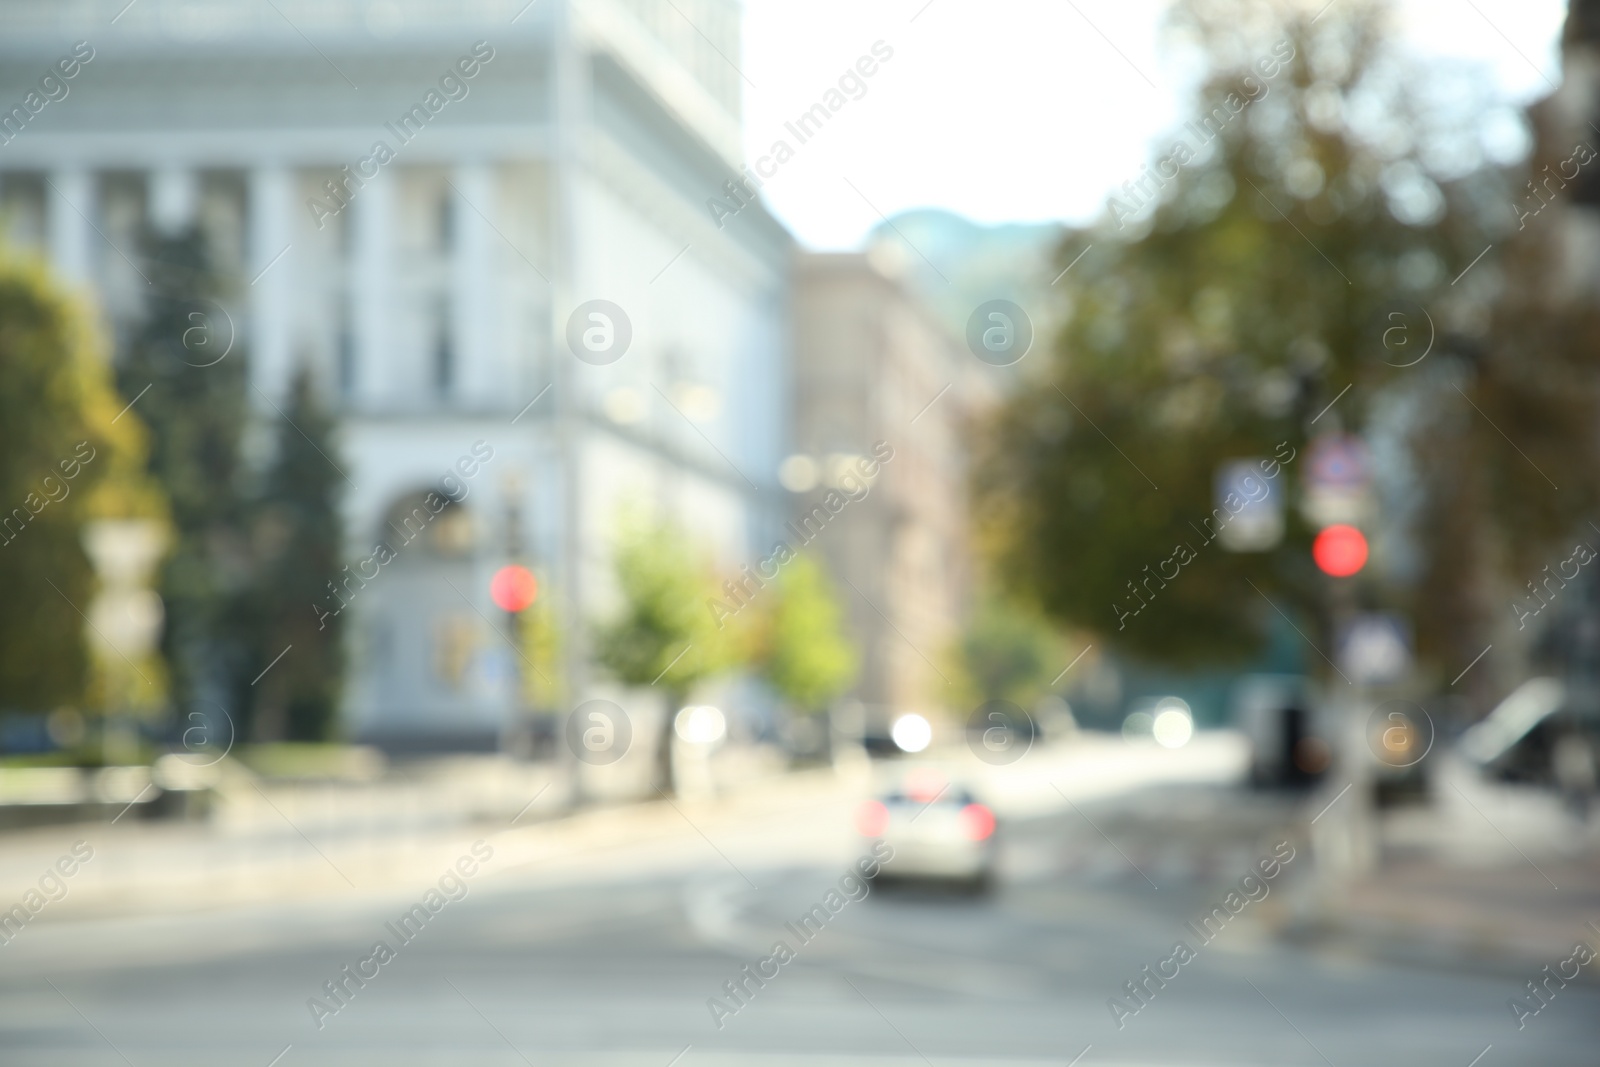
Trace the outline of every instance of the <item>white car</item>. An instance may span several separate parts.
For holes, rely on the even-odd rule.
[[[887,843],[894,855],[883,863],[880,878],[957,881],[980,893],[992,885],[997,853],[996,819],[992,811],[964,789],[947,783],[934,790],[927,781],[911,781],[907,787],[864,802],[857,811],[856,826],[863,837]]]

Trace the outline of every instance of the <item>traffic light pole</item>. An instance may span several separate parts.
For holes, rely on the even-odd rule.
[[[1366,722],[1373,700],[1364,683],[1347,677],[1338,663],[1340,636],[1347,632],[1357,613],[1355,577],[1326,577],[1326,601],[1335,675],[1329,684],[1339,696],[1331,701],[1337,733],[1333,773],[1326,778],[1328,785],[1316,799],[1318,812],[1311,825],[1313,852],[1322,871],[1322,890],[1325,904],[1354,880],[1370,873],[1376,867],[1377,853],[1374,812],[1374,780],[1366,733]]]

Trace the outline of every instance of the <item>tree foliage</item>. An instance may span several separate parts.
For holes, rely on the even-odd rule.
[[[237,683],[248,659],[247,637],[239,630],[239,599],[248,591],[251,574],[247,506],[241,440],[247,416],[245,358],[238,344],[224,357],[235,328],[220,307],[221,283],[210,263],[203,234],[196,228],[179,237],[146,236],[143,272],[149,281],[144,320],[132,338],[117,373],[120,390],[151,427],[151,472],[170,502],[174,538],[157,587],[167,612],[162,642],[179,710],[214,715],[219,705],[238,717],[242,695]]]
[[[325,597],[325,583],[339,571],[343,537],[339,505],[346,479],[337,466],[333,418],[316,393],[314,378],[302,368],[263,436],[271,448],[264,465],[246,456],[245,441],[251,415],[248,355],[222,302],[230,281],[212,265],[206,232],[194,227],[179,236],[146,235],[146,314],[118,371],[123,393],[143,412],[153,428],[152,471],[171,502],[174,544],[159,581],[167,617],[163,641],[180,711],[227,712],[238,736],[265,741],[320,741],[332,736],[344,661],[341,620],[335,615],[320,619],[312,606]]]
[[[853,683],[860,667],[860,657],[845,628],[844,610],[823,566],[803,552],[781,568],[775,580],[757,594],[760,599],[748,656],[771,687],[800,713],[820,713]]]
[[[1473,157],[1476,136],[1430,106],[1417,73],[1386,44],[1386,11],[1379,3],[1343,3],[1314,20],[1301,8],[1192,0],[1176,11],[1177,27],[1205,66],[1193,119],[1157,153],[1156,166],[1113,198],[1105,225],[1069,235],[1060,253],[1063,266],[1094,243],[1077,272],[1063,332],[1031,385],[1001,407],[981,442],[975,487],[982,537],[1007,585],[1063,623],[1097,630],[1128,653],[1179,665],[1242,659],[1260,648],[1276,611],[1313,615],[1326,590],[1309,559],[1311,530],[1291,507],[1284,541],[1268,554],[1231,554],[1209,539],[1215,470],[1225,459],[1278,459],[1276,488],[1293,502],[1310,438],[1342,427],[1366,432],[1416,372],[1384,344],[1397,310],[1419,331],[1425,313],[1444,338],[1483,333],[1482,301],[1449,284],[1504,226],[1503,181]]]
[[[711,572],[682,531],[668,523],[650,524],[631,517],[620,524],[613,560],[622,603],[619,614],[595,627],[594,646],[596,660],[620,682],[633,686],[662,685],[671,693],[684,695],[697,683],[726,666],[726,645],[703,605],[711,585]]]
[[[1413,414],[1408,441],[1416,468],[1426,474],[1424,491],[1418,494],[1415,522],[1428,549],[1422,560],[1415,601],[1425,651],[1448,664],[1469,663],[1518,616],[1519,605],[1540,608],[1526,585],[1545,580],[1543,568],[1569,555],[1577,539],[1593,544],[1600,475],[1593,458],[1600,443],[1600,383],[1594,356],[1600,349],[1600,308],[1575,255],[1588,232],[1577,217],[1600,209],[1600,186],[1594,177],[1600,140],[1584,121],[1572,122],[1554,97],[1529,110],[1534,147],[1525,165],[1513,168],[1505,214],[1523,216],[1489,256],[1461,283],[1484,310],[1484,327],[1450,348],[1411,383],[1405,399]],[[1492,669],[1468,681],[1484,704],[1495,697]]]
[[[238,630],[249,637],[249,676],[272,667],[254,687],[254,734],[262,740],[321,741],[332,737],[344,662],[342,615],[319,617],[312,607],[326,596],[326,581],[339,572],[343,535],[339,506],[346,480],[338,470],[331,415],[318,399],[310,373],[302,370],[295,378],[288,402],[275,421],[275,453],[258,492],[250,497],[251,554],[255,580],[247,594],[234,602]],[[275,666],[271,664],[286,648],[292,648]]]
[[[67,294],[41,265],[0,248],[0,510],[0,686],[0,709],[43,710],[80,701],[91,676],[84,617],[94,592],[94,577],[80,537],[85,521],[95,518],[160,517],[160,501],[141,476],[146,435],[137,413],[120,413],[124,403],[111,386],[108,359],[89,310]]]
[[[671,719],[697,684],[731,665],[734,655],[728,636],[718,630],[704,605],[712,586],[711,570],[681,530],[669,523],[651,523],[630,515],[620,523],[612,561],[622,601],[618,614],[594,627],[594,659],[623,685],[659,687],[663,691],[666,718],[657,737],[655,760],[656,789],[671,789]]]
[[[551,711],[563,705],[567,699],[566,676],[563,657],[565,643],[561,629],[562,607],[547,590],[541,589],[537,600],[524,611],[518,621],[518,637],[521,648],[521,675],[523,700],[535,711]]]
[[[1030,710],[1048,691],[1051,682],[1062,668],[1064,643],[1059,633],[1029,605],[1016,603],[991,594],[980,599],[959,640],[953,671],[959,690],[958,705],[973,708],[991,700],[1006,700]]]

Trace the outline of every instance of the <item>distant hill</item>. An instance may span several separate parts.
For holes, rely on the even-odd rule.
[[[1036,336],[1033,356],[1049,343],[1066,294],[1049,284],[1062,269],[1055,256],[1065,228],[1053,223],[1020,223],[985,226],[945,210],[923,209],[901,213],[873,230],[867,241],[867,251],[879,268],[903,278],[958,338],[964,336],[967,320],[978,305],[992,299],[1008,299],[1020,305],[1034,321]]]

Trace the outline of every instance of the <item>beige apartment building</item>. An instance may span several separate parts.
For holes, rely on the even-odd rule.
[[[863,705],[868,736],[882,736],[895,716],[913,711],[936,716],[951,702],[948,659],[964,618],[972,582],[966,503],[967,462],[962,425],[985,401],[988,389],[976,361],[900,281],[888,257],[872,254],[803,254],[794,271],[794,407],[792,437],[797,454],[784,466],[784,480],[792,495],[796,530],[858,456],[883,457],[885,444],[892,452],[863,498],[851,502],[808,543],[828,567],[846,603],[850,625],[863,650],[862,672],[853,695]]]

